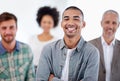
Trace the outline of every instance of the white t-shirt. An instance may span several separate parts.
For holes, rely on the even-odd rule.
[[[74,49],[69,49],[67,50],[67,54],[65,64],[63,69],[62,72],[61,80],[64,81],[68,81],[69,73],[69,62],[72,52],[77,48],[72,48]]]
[[[29,44],[31,48],[33,53],[33,58],[34,56],[33,61],[34,65],[37,66],[38,65],[41,53],[42,50],[45,45],[54,41],[58,39],[54,37],[52,37],[54,38],[48,41],[43,42],[45,41],[41,41],[38,39],[38,35],[35,35],[31,37],[29,41]]]

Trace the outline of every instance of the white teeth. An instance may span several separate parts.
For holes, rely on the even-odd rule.
[[[109,29],[109,30],[106,31],[111,32],[113,31]]]
[[[74,28],[68,28],[69,31],[74,31],[76,29]]]

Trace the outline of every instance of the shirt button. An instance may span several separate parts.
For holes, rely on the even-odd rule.
[[[106,72],[107,71],[103,71],[104,75]]]
[[[63,54],[66,56],[66,53]]]

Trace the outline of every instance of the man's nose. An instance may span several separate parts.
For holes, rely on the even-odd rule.
[[[74,26],[74,21],[73,20],[69,20],[68,25],[70,26]]]
[[[10,34],[11,32],[11,31],[8,27],[6,30],[6,34]]]
[[[109,25],[109,29],[110,27],[111,29],[114,27],[113,23],[110,23]]]

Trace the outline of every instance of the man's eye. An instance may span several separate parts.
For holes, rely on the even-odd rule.
[[[112,23],[115,25],[118,23],[114,22]]]
[[[111,22],[107,21],[104,23],[108,24]]]
[[[73,19],[76,20],[80,20],[78,19]]]
[[[14,29],[14,26],[11,26],[10,29]]]
[[[64,18],[64,20],[70,20],[68,18]]]
[[[5,28],[7,27],[2,27],[3,30],[7,29]]]

